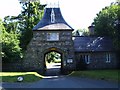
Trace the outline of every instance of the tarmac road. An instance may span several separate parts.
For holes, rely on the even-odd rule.
[[[117,82],[113,82],[102,80],[98,80],[86,78],[78,77],[80,78],[76,77],[72,77],[64,75],[59,75],[60,67],[60,66],[58,63],[57,65],[53,64],[52,66],[49,66],[48,70],[47,70],[45,78],[44,78],[39,81],[31,83],[24,83],[20,82],[16,83],[7,83],[3,82],[1,85],[1,87],[2,87],[6,90],[6,88],[17,88],[15,89],[22,88],[28,88],[26,89],[30,88],[28,89],[33,88],[83,88],[81,89],[86,88],[104,88],[106,90],[108,88],[109,88],[108,90],[114,89],[112,90],[118,90],[118,89],[120,85],[120,83],[118,84]]]
[[[48,76],[43,79],[39,81],[32,83],[20,83],[22,82],[18,83],[2,83],[2,87],[5,88],[118,88],[118,83],[105,81],[103,80],[96,80],[85,78],[80,78],[65,76]]]

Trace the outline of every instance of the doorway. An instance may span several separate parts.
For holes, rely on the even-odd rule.
[[[62,59],[62,53],[61,53],[57,51],[50,51],[44,54],[45,67],[46,71],[45,70],[45,75],[49,76],[60,75],[61,74],[62,66],[62,61],[63,57]]]

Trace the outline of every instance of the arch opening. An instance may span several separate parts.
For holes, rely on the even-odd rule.
[[[61,75],[62,67],[63,57],[63,53],[60,52],[56,50],[52,50],[53,48],[49,50],[45,53],[44,54],[44,62],[45,66],[44,64],[45,68],[45,75],[49,76],[54,75]]]

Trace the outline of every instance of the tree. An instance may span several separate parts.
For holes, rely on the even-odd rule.
[[[53,51],[47,54],[46,55],[47,59],[45,60],[49,63],[54,62],[56,62],[57,59],[60,59],[60,54],[56,52]]]
[[[89,32],[88,29],[79,29],[75,31],[74,31],[72,35],[75,36],[89,36]]]
[[[19,42],[17,34],[16,34],[13,32],[12,31],[8,33],[7,30],[6,32],[7,27],[5,27],[1,19],[0,21],[0,25],[1,29],[0,29],[2,40],[1,39],[2,47],[2,53],[1,51],[2,57],[2,62],[4,63],[8,62],[6,63],[11,62],[16,60],[20,60],[22,55],[21,50],[21,48],[19,46]]]
[[[38,23],[41,18],[43,14],[43,10],[45,6],[46,5],[40,5],[40,3],[38,2],[20,2],[22,6],[23,9],[21,13],[17,16],[7,16],[4,18],[4,22],[3,23],[1,19],[0,22],[0,32],[3,34],[0,34],[0,37],[2,37],[1,44],[2,42],[2,52],[1,50],[0,55],[2,55],[2,58],[3,62],[9,62],[21,59],[22,56],[23,58],[23,54],[26,49],[27,46],[32,37],[32,28]]]
[[[113,40],[114,46],[117,53],[118,63],[119,66],[120,62],[120,55],[119,57],[120,49],[120,4],[119,0],[117,0],[117,2],[112,4],[109,6],[104,8],[98,13],[96,18],[95,18],[93,23],[95,26],[95,34],[101,36],[107,36],[112,38]],[[117,67],[120,68],[120,66]]]
[[[96,18],[95,18],[93,23],[95,26],[95,35],[102,36],[107,36],[113,38],[113,41],[115,45],[117,51],[119,49],[120,51],[120,40],[119,42],[120,38],[120,31],[118,27],[119,26],[120,18],[120,5],[117,4],[119,3],[114,3],[109,6],[104,8],[98,13]]]
[[[5,29],[5,26],[4,28],[3,23],[1,19],[0,20],[0,58],[4,55],[2,51],[2,33]]]
[[[15,18],[15,16],[6,16],[4,19],[4,25],[6,29],[6,30],[8,33],[12,32],[17,33],[18,26],[18,22]]]
[[[16,19],[20,20],[19,21],[19,28],[21,32],[20,43],[20,45],[24,52],[26,50],[27,46],[31,39],[33,34],[32,32],[32,28],[37,24],[42,17],[43,13],[43,8],[44,10],[45,5],[40,5],[40,2],[23,2],[25,3],[20,2],[22,6],[22,10],[23,9],[21,13],[21,15],[20,13]]]

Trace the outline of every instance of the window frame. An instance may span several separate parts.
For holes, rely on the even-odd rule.
[[[85,58],[84,59],[86,64],[90,64],[90,55],[89,54],[85,55]]]
[[[50,34],[48,31],[46,38],[47,41],[59,41],[59,33],[54,32],[50,32]],[[53,37],[54,37],[54,38],[53,39]]]
[[[90,54],[82,54],[81,53],[80,58],[82,57],[82,58],[86,64],[90,64],[91,60],[90,62]]]
[[[106,53],[106,63],[110,63],[111,61],[111,54],[110,53]]]

